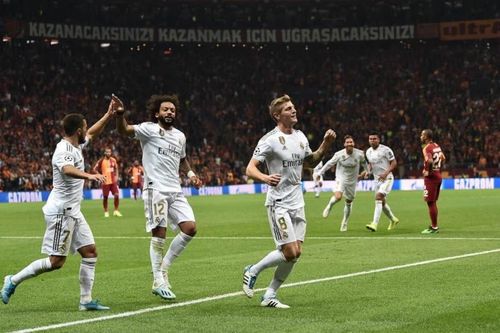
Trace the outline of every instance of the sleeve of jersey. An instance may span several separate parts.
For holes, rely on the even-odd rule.
[[[368,171],[368,162],[365,155],[363,151],[359,150],[360,165],[361,168],[363,168],[363,170]]]
[[[134,138],[138,139],[138,140],[142,141],[146,140],[149,136],[150,130],[152,129],[148,128],[148,123],[140,123],[142,124],[133,125],[134,130],[135,134]]]
[[[268,141],[269,140],[260,140],[257,146],[254,151],[252,158],[253,158],[261,162],[264,162],[271,152],[271,147]]]
[[[309,155],[313,154],[313,151],[311,150],[309,142],[307,138],[304,134],[303,132],[300,132],[303,137],[303,138],[305,142],[305,157],[309,156]]]
[[[186,138],[183,134],[182,139],[182,141],[181,156],[180,155],[181,159],[182,159],[186,157]]]
[[[387,147],[386,155],[389,161],[391,161],[395,159],[394,153],[393,153],[392,149],[388,148]]]
[[[423,148],[424,164],[423,166],[425,171],[426,170],[428,171],[431,169],[429,161],[433,160],[432,159],[432,153],[430,149],[428,149],[429,145],[428,145]]]
[[[64,151],[55,151],[53,159],[56,167],[57,167],[61,172],[63,167],[69,165],[74,166],[75,164],[75,158],[70,152]]]

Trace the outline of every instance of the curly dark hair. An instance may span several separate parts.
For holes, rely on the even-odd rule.
[[[155,116],[159,111],[160,107],[163,102],[171,102],[175,107],[177,113],[179,110],[179,100],[177,95],[152,95],[149,99],[146,104],[146,108],[149,113],[150,113],[151,121],[157,124],[158,120]]]

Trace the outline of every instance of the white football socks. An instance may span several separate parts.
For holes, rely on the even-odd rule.
[[[256,275],[257,275],[263,270],[269,267],[277,266],[281,263],[286,261],[284,256],[282,252],[278,250],[274,250],[269,253],[262,259],[257,264],[253,265],[250,269],[250,273]]]
[[[154,283],[154,287],[158,287],[165,282],[160,268],[162,261],[165,239],[157,237],[152,237],[150,244],[150,257],[153,275]]]
[[[296,260],[288,262],[287,261],[279,263],[275,271],[274,276],[263,297],[264,299],[271,298],[275,298],[277,291],[290,274],[296,262]]]
[[[375,203],[375,208],[374,212],[373,223],[378,224],[379,222],[382,211],[382,206],[383,208],[382,201],[383,200],[376,200]]]
[[[386,202],[382,209],[383,209],[384,214],[391,220],[393,220],[395,217],[390,207],[387,202]]]
[[[93,258],[82,258],[80,266],[79,276],[80,288],[80,303],[83,304],[89,303],[92,299],[92,290],[94,281],[95,273],[95,266],[97,261],[97,257]]]
[[[352,208],[352,201],[351,203],[347,203],[346,201],[344,208],[344,214],[343,221],[348,222],[348,220],[350,216]]]
[[[16,285],[20,284],[22,282],[27,279],[34,277],[42,273],[53,270],[51,268],[52,266],[49,257],[41,259],[34,261],[27,266],[19,272],[11,277],[11,281]]]
[[[193,238],[193,237],[186,234],[180,231],[172,241],[167,252],[164,257],[161,264],[161,271],[168,271],[168,270],[172,263],[184,250],[187,245]]]

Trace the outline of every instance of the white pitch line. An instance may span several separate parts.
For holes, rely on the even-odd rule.
[[[73,326],[120,318],[130,317],[146,313],[158,311],[172,308],[181,307],[229,298],[244,295],[242,291],[229,293],[177,303],[160,306],[133,311],[129,311],[112,315],[105,316],[56,324],[13,331],[10,333],[25,333],[41,331]],[[435,263],[466,258],[500,252],[500,248],[496,249],[460,255],[440,258],[423,261],[371,270],[352,273],[336,276],[290,283],[282,285],[282,288],[286,288],[331,281],[344,279],[359,276],[395,270],[425,265]],[[266,290],[266,288],[255,289],[257,292]]]
[[[406,237],[402,236],[389,236],[385,237],[383,236],[314,236],[306,237],[306,241],[309,240],[341,240],[345,239],[350,240],[463,240],[486,241],[496,241],[500,240],[500,237],[443,237],[434,235],[432,236],[422,236],[418,237],[414,236],[410,236]],[[251,236],[247,237],[233,236],[196,236],[195,240],[269,240],[273,237],[259,236]],[[150,239],[150,236],[96,236],[95,239],[114,239],[118,240],[123,239]],[[0,236],[0,239],[41,239],[44,237],[38,236]],[[173,237],[167,237],[168,239]]]

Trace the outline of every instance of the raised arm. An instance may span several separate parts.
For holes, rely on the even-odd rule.
[[[328,150],[335,139],[336,138],[336,134],[332,129],[328,129],[325,133],[323,140],[318,149],[304,159],[304,166],[308,167],[312,167],[318,163],[323,158],[325,154]]]
[[[104,129],[106,125],[112,117],[114,115],[116,106],[116,102],[112,99],[109,104],[107,112],[93,125],[89,128],[86,135],[88,140],[91,140],[100,134]]]
[[[128,124],[124,116],[125,110],[123,102],[116,96],[113,93],[112,98],[112,100],[115,101],[116,105],[116,128],[119,134],[126,136],[133,136],[134,134],[134,128],[133,126]]]

